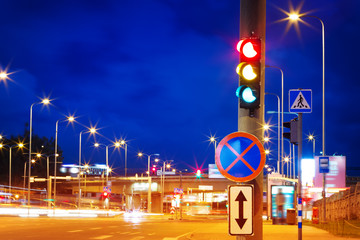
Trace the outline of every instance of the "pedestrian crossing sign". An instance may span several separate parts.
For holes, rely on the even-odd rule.
[[[310,89],[290,89],[289,92],[289,112],[298,113],[311,113],[312,111],[312,90]]]

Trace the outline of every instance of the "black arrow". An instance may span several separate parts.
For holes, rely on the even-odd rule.
[[[235,219],[238,224],[240,228],[241,229],[242,229],[244,225],[247,220],[248,219],[244,219],[244,201],[248,201],[247,200],[244,195],[242,191],[241,190],[236,199],[234,200],[239,202],[239,218],[237,219]]]

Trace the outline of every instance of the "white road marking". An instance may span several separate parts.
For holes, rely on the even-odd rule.
[[[119,234],[127,234],[131,232],[129,232],[119,232]]]
[[[113,236],[114,235],[101,235],[103,236],[94,237],[89,239],[100,239],[98,240],[109,238]]]
[[[131,239],[129,240],[139,240],[145,238],[143,236],[139,236]]]
[[[72,233],[76,232],[80,232],[84,230],[73,230],[69,231],[66,231]]]
[[[97,230],[102,228],[100,227],[93,227],[95,228],[90,228],[90,230]]]
[[[190,235],[194,232],[188,232],[190,233],[186,233],[181,235],[174,238],[171,237],[171,238],[166,237],[161,240],[178,240],[182,237],[187,236],[185,235]]]

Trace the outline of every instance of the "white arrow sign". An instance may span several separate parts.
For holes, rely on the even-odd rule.
[[[228,190],[229,208],[229,235],[253,235],[253,185],[231,185]]]

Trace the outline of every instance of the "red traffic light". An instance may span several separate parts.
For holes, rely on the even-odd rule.
[[[237,50],[238,50],[240,54],[240,58],[241,62],[255,61],[259,61],[261,57],[261,43],[260,39],[254,38],[250,38],[252,39],[243,39],[238,42],[237,46]]]

